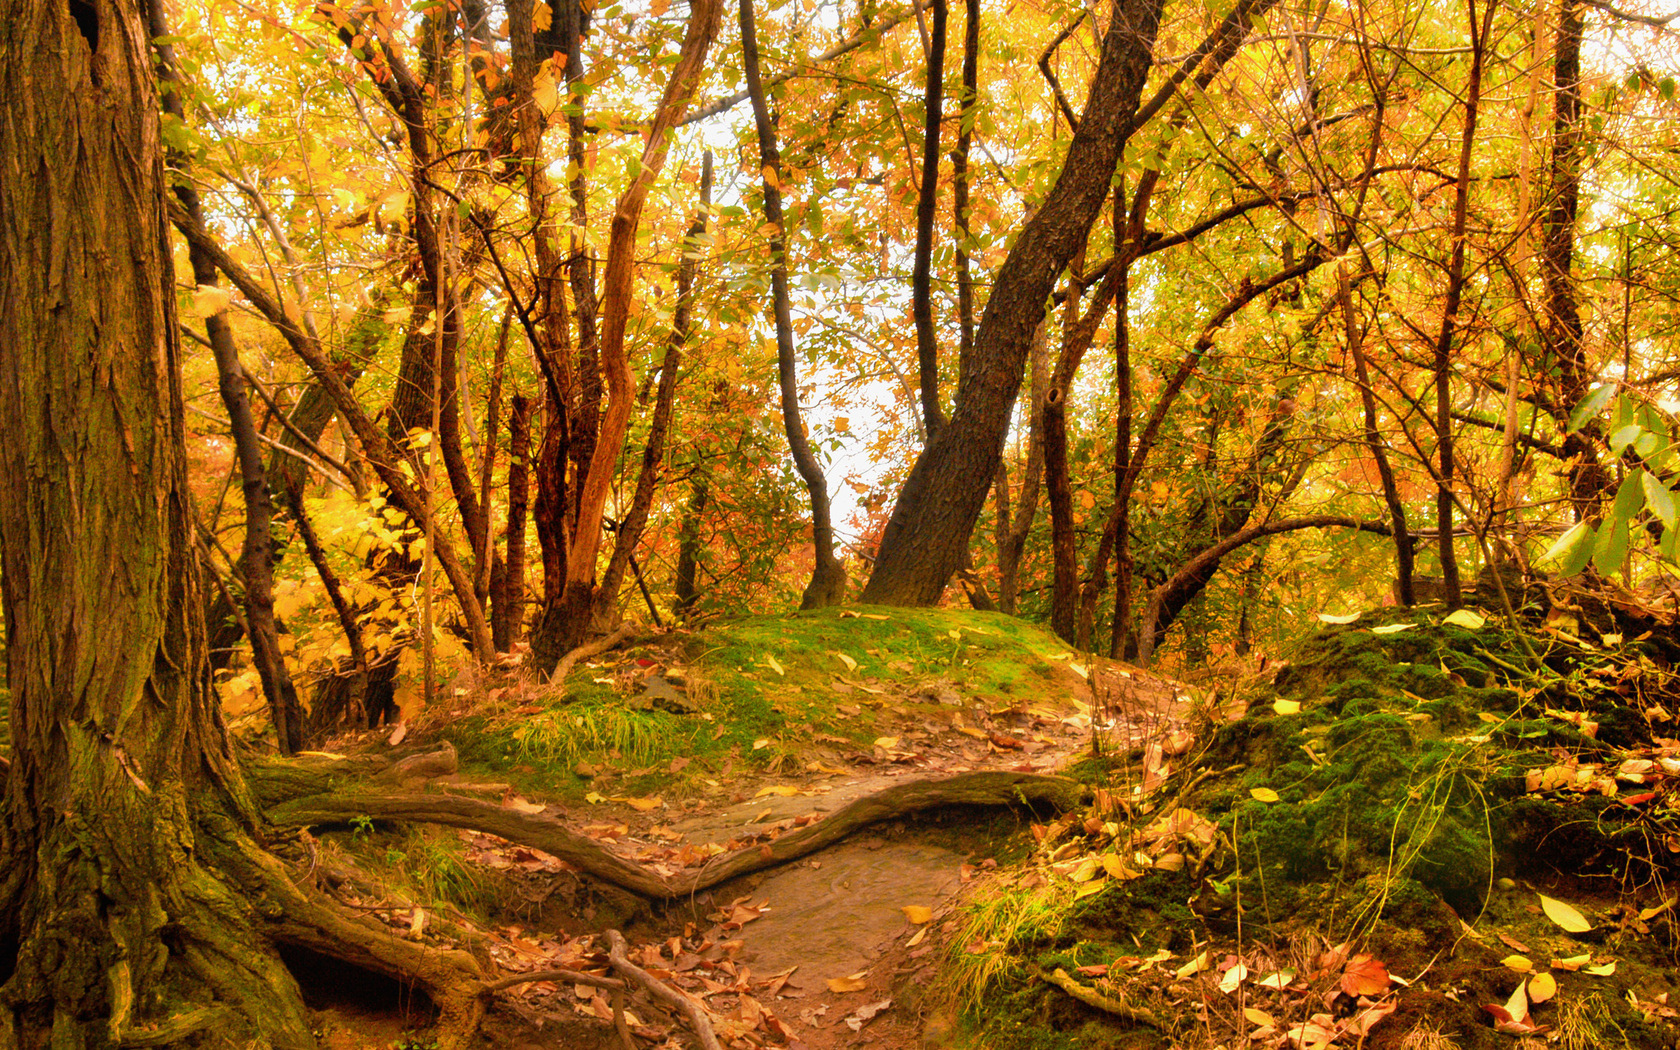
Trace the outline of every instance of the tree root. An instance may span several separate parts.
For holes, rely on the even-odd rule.
[[[639,984],[655,997],[683,1012],[690,1022],[699,1038],[703,1050],[721,1050],[705,1007],[664,982],[654,977],[628,959],[626,941],[617,929],[611,929],[605,932],[609,947],[609,955],[613,968]]]
[[[665,878],[611,852],[547,814],[525,814],[475,799],[445,794],[364,794],[352,792],[315,795],[274,806],[267,815],[278,824],[297,826],[343,823],[358,818],[427,822],[477,830],[546,852],[590,875],[651,900],[671,900],[689,896],[741,876],[786,863],[825,848],[874,823],[948,805],[1004,805],[1040,803],[1067,810],[1078,803],[1084,788],[1076,781],[1061,777],[1005,772],[975,772],[896,785],[854,801],[822,819],[770,842],[716,858],[695,874]]]
[[[640,629],[632,622],[626,621],[610,634],[604,637],[577,647],[567,654],[558,662],[554,671],[548,679],[549,683],[562,684],[578,661],[591,658],[607,651],[622,643]]]
[[[1060,967],[1052,973],[1039,975],[1047,982],[1061,989],[1079,1001],[1130,1022],[1166,1031],[1160,1019],[1148,1010],[1130,1005],[1082,984],[1070,976]]]

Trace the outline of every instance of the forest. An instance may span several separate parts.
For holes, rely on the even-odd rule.
[[[1673,871],[1680,849],[1680,679],[1680,360],[1667,344],[1680,322],[1680,12],[1603,0],[735,0],[0,0],[0,567],[8,717],[0,737],[0,1047],[642,1045],[1327,1046],[1672,1045]],[[857,834],[956,849],[965,890],[916,885],[894,985],[883,964],[809,976],[832,1016],[721,947],[779,908],[775,879],[858,852]],[[334,1044],[320,987],[343,971],[423,999],[384,1040]],[[1537,972],[1515,924],[1481,975],[1456,947],[1480,916],[1588,937]],[[543,883],[564,919],[509,921],[510,866]],[[1446,952],[1466,968],[1444,996],[1388,976]],[[1609,996],[1557,990],[1617,961],[1626,983]],[[752,832],[681,825],[758,805]],[[1197,980],[1229,1008],[1184,1005]]]

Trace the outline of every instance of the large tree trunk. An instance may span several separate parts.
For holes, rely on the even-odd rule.
[[[1151,58],[1163,0],[1121,0],[1115,6],[1083,116],[1055,184],[1034,219],[1026,225],[1001,268],[978,330],[971,365],[960,377],[953,416],[918,457],[885,530],[874,570],[862,595],[863,601],[907,605],[935,603],[962,558],[996,472],[1029,345],[1057,276],[1083,244],[1105,200],[1124,141],[1129,137]]]
[[[0,822],[0,973],[0,1043],[16,1046],[107,1046],[215,1001],[229,1007],[214,1018],[225,1034],[291,1048],[314,1045],[296,985],[256,932],[252,907],[202,864],[194,818],[206,804],[239,819],[245,795],[212,704],[186,476],[177,331],[164,202],[157,105],[145,22],[133,0],[7,0],[0,6],[0,89],[13,115],[0,128],[0,341],[0,542],[13,754]]]

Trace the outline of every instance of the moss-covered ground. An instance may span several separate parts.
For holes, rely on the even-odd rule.
[[[1099,806],[1043,829],[1035,861],[974,895],[947,946],[945,981],[968,1045],[1005,1048],[1257,1045],[1292,1038],[1296,1045],[1491,1047],[1547,1035],[1567,1046],[1674,1047],[1677,945],[1672,873],[1680,856],[1680,756],[1666,640],[1575,634],[1577,624],[1529,625],[1520,636],[1493,619],[1434,610],[1383,610],[1320,630],[1274,675],[1244,685],[1245,714],[1197,727],[1195,746],[1146,794],[1131,767],[1082,767],[1098,789]],[[1500,1032],[1495,1010],[1532,979],[1536,999]],[[1091,1005],[1050,982],[1058,971],[1103,996],[1109,1007]],[[1587,929],[1566,930],[1548,910],[1547,897],[1573,908]],[[1371,968],[1378,963],[1384,980],[1349,994],[1346,974]]]

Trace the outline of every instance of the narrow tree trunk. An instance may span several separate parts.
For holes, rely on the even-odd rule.
[[[932,302],[931,263],[935,218],[938,206],[939,160],[943,99],[943,69],[947,31],[947,0],[932,0],[932,32],[928,45],[924,102],[925,117],[922,169],[919,190],[912,281],[912,308],[918,352],[919,384],[925,433],[931,438],[945,422],[940,395],[938,344]]]
[[[218,391],[229,417],[245,506],[245,529],[239,568],[244,584],[244,612],[254,663],[264,690],[280,753],[288,756],[309,746],[302,708],[280,647],[273,606],[274,551],[270,529],[274,514],[257,426],[253,418],[235,337],[224,307],[219,306],[203,320],[218,372]],[[185,121],[181,83],[170,43],[155,44],[160,82],[170,86],[162,98],[163,109],[178,120]],[[189,245],[189,263],[198,288],[214,288],[218,283],[217,267],[202,247]],[[173,187],[177,198],[190,216],[202,222],[202,209],[197,189],[186,180]],[[150,29],[153,39],[167,40],[169,32],[160,2],[150,7]],[[176,150],[170,160],[179,168],[188,160]]]
[[[1435,421],[1438,455],[1436,511],[1439,555],[1448,607],[1457,609],[1463,602],[1453,540],[1453,498],[1454,456],[1450,396],[1451,356],[1464,292],[1467,219],[1471,160],[1478,120],[1484,53],[1497,0],[1487,0],[1482,17],[1478,19],[1477,0],[1467,0],[1471,42],[1471,59],[1457,169],[1452,232],[1452,249],[1440,329],[1434,353]]]
[[[708,150],[703,155],[699,206],[682,246],[677,278],[677,296],[658,383],[655,404],[636,485],[629,508],[615,534],[614,549],[597,594],[596,620],[610,619],[617,604],[619,590],[626,568],[634,566],[634,550],[644,530],[664,459],[667,431],[670,423],[679,373],[690,334],[695,282],[704,250],[713,181],[712,153]],[[648,597],[650,613],[658,618]]]
[[[680,618],[685,619],[692,615],[699,596],[697,573],[701,548],[700,531],[709,498],[709,476],[703,472],[697,472],[691,483],[691,492],[679,528],[679,545],[674,585],[676,610]]]
[[[815,559],[812,578],[802,595],[802,610],[836,605],[844,599],[846,572],[834,554],[830,501],[824,473],[806,437],[800,410],[786,260],[786,241],[780,191],[780,156],[759,69],[752,0],[739,0],[744,72],[754,112],[761,165],[764,172],[764,209],[770,232],[772,299],[778,351],[778,373],[784,429],[798,471],[805,484],[812,510],[812,537]]]
[[[514,394],[510,404],[509,434],[508,506],[501,588],[493,605],[493,635],[498,652],[508,652],[523,635],[526,563],[526,528],[529,490],[530,436],[533,401],[524,395]]]

